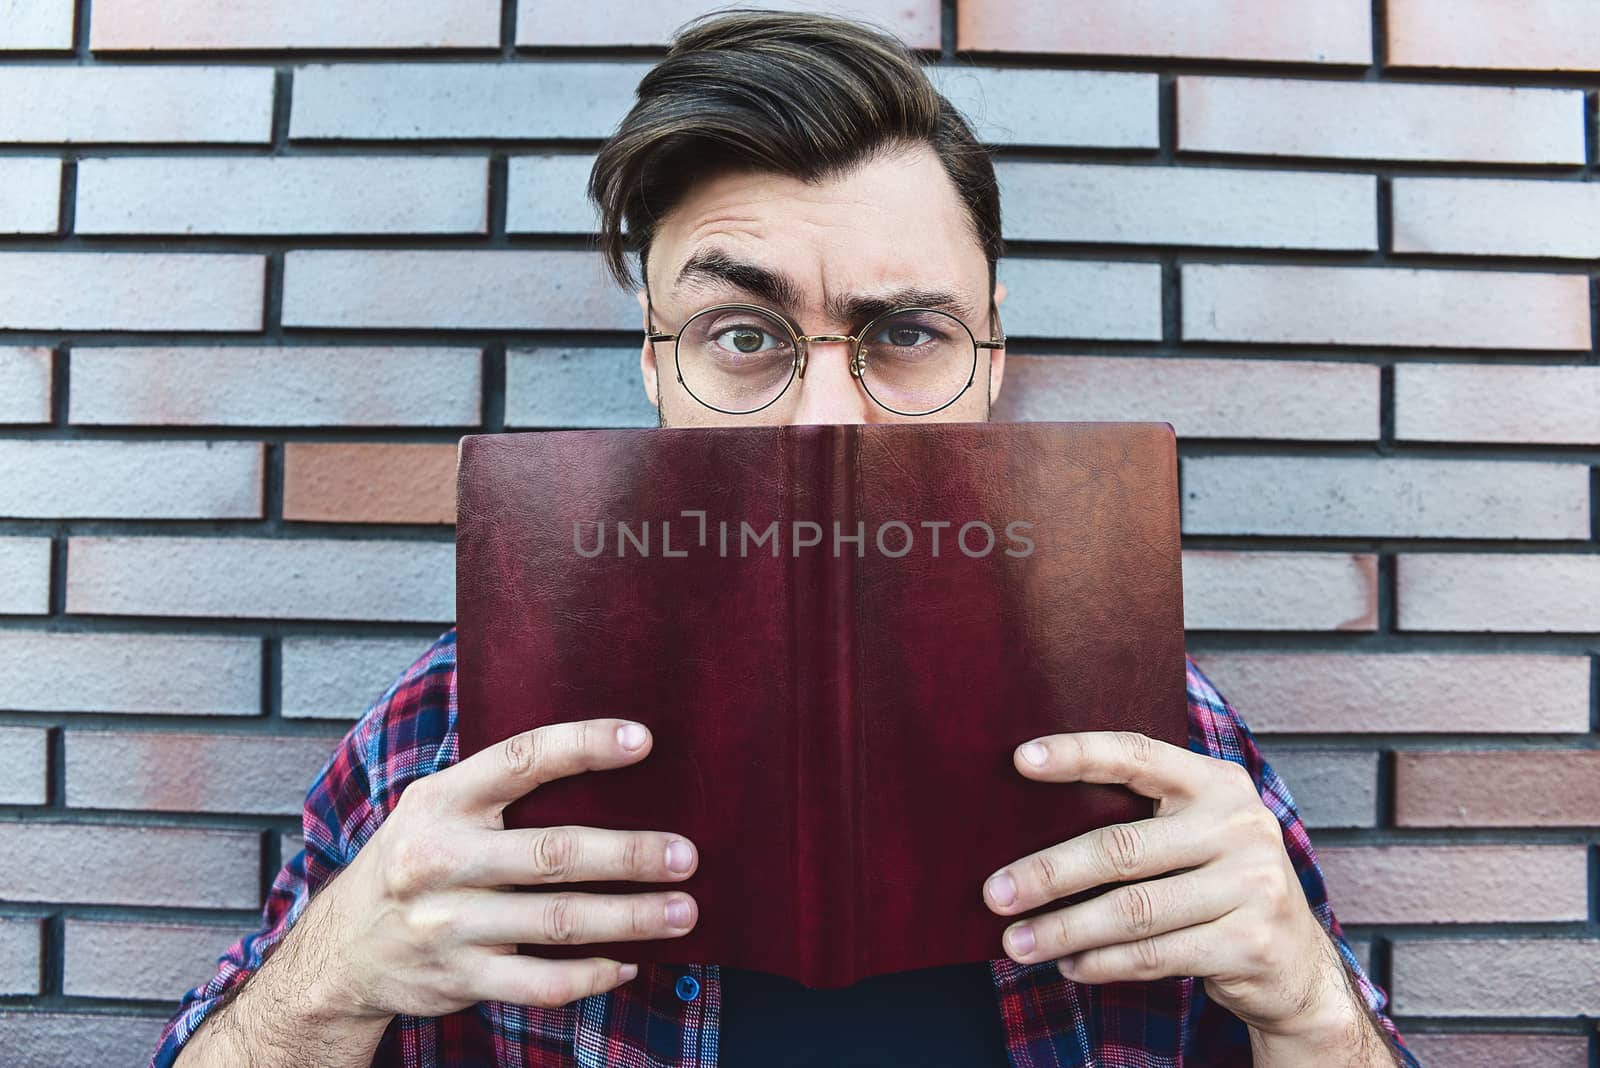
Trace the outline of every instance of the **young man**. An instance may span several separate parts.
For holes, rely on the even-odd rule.
[[[1292,799],[1234,711],[1190,662],[1188,749],[1116,731],[1015,740],[1017,773],[1044,781],[1119,782],[1160,801],[1154,818],[1085,835],[1009,864],[971,892],[999,915],[1019,914],[1108,882],[1127,886],[1011,924],[992,961],[875,978],[843,991],[819,991],[714,964],[643,968],[603,957],[560,961],[516,955],[515,946],[676,937],[696,923],[696,902],[680,889],[605,896],[562,892],[555,884],[613,878],[671,884],[696,870],[695,845],[672,833],[569,827],[505,830],[502,807],[551,779],[648,760],[649,728],[606,717],[538,729],[459,760],[453,628],[438,639],[355,724],[310,788],[304,814],[306,848],[278,873],[259,928],[231,946],[211,980],[186,993],[153,1058],[153,1065],[615,1065],[932,1064],[1045,1066],[1134,1065],[1415,1065],[1327,905],[1323,881]],[[742,13],[695,24],[640,84],[637,103],[595,163],[589,190],[602,209],[602,248],[619,282],[633,286],[624,235],[641,250],[642,378],[663,425],[986,420],[1004,372],[999,195],[989,157],[898,41],[854,23],[818,16]],[[551,884],[536,901],[508,887]]]

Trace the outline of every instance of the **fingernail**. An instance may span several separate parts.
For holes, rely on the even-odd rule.
[[[617,730],[618,741],[622,748],[629,751],[636,750],[643,745],[647,737],[647,731],[642,725],[635,723],[621,725]]]
[[[1030,925],[1024,924],[1011,930],[1007,936],[1012,952],[1018,955],[1025,955],[1031,952],[1035,945],[1035,936]]]
[[[672,899],[666,906],[666,916],[669,926],[676,928],[686,927],[690,921],[691,911],[688,903],[680,899]]]
[[[683,873],[689,870],[693,861],[693,852],[688,843],[680,839],[674,839],[666,846],[666,865],[669,870],[678,873]]]
[[[1074,973],[1075,967],[1072,957],[1063,957],[1057,963],[1058,971],[1064,976],[1070,976]]]
[[[987,891],[992,901],[1003,907],[1011,905],[1016,900],[1016,888],[1012,878],[1007,872],[1000,872],[990,877],[987,884]]]
[[[621,981],[627,981],[636,977],[638,970],[638,965],[631,963],[621,964],[619,970]]]
[[[1029,742],[1020,747],[1020,754],[1027,763],[1036,766],[1040,766],[1044,763],[1047,753],[1046,747],[1038,742]]]

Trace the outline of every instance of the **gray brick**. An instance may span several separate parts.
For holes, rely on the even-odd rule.
[[[1588,467],[1573,463],[1374,458],[1212,456],[1183,459],[1183,530],[1189,534],[1587,539],[1589,534]]]
[[[1590,346],[1587,279],[1581,275],[1395,268],[1190,264],[1182,267],[1182,327],[1184,340],[1349,345],[1587,350]]]
[[[34,918],[0,918],[0,994],[10,995],[21,994],[32,995],[40,992],[43,931],[43,920]]]
[[[0,50],[70,51],[73,44],[75,0],[8,0],[0,18]]]
[[[113,731],[69,729],[66,733],[66,805],[79,808],[298,815],[302,810],[308,788],[336,746],[338,738],[157,731]]]
[[[1154,148],[1158,146],[1158,76],[1144,73],[976,67],[963,64],[955,66],[934,65],[926,68],[934,84],[967,119],[979,138],[987,144],[1124,148]]]
[[[1400,440],[1497,442],[1511,444],[1600,444],[1600,367],[1517,365],[1513,364],[1405,363],[1394,368],[1395,437]]]
[[[163,1029],[166,1017],[158,1015],[137,1016],[92,1012],[57,1012],[19,1010],[0,1012],[0,1046],[6,1050],[7,1068],[61,1068],[65,1065],[134,1065],[148,1062]]]
[[[420,328],[433,329],[639,329],[640,311],[632,295],[617,288],[604,274],[598,254],[582,251],[538,250],[379,250],[373,251],[309,250],[286,253],[283,320],[289,326]]]
[[[0,727],[0,804],[43,805],[47,800],[47,758],[48,730],[41,727]]]
[[[66,611],[76,614],[91,614],[335,620],[446,621],[454,618],[454,544],[446,542],[277,539],[238,537],[82,536],[69,540]]]
[[[48,537],[0,537],[0,614],[45,615],[49,610],[49,597],[51,541]]]
[[[481,417],[481,351],[471,348],[286,346],[282,347],[78,348],[72,352],[69,421],[75,424],[277,426],[477,426]]]
[[[261,517],[264,445],[246,442],[141,442],[2,439],[0,443],[0,471],[8,474],[0,483],[0,516],[32,518],[77,517],[178,519],[183,518],[239,519]]]
[[[1263,754],[1288,788],[1307,827],[1373,827],[1376,823],[1378,752],[1303,748],[1263,743]]]
[[[60,633],[14,630],[0,632],[0,707],[30,711],[218,715],[257,715],[261,712],[262,664],[260,640],[246,637],[95,633]]]
[[[28,348],[0,347],[0,424],[42,424],[50,422],[53,390],[52,354],[49,349],[40,347]]]
[[[263,317],[265,257],[252,255],[139,252],[0,252],[0,329],[147,330],[233,331],[261,329]]]
[[[1367,159],[1469,161],[1491,163],[1584,163],[1584,99],[1581,90],[1414,84],[1370,81],[1181,75],[1177,79],[1179,151]]]
[[[485,233],[487,226],[488,160],[463,157],[414,158],[390,156],[316,158],[317,157],[120,157],[82,160],[78,166],[76,232],[100,234],[338,234],[342,233],[449,234]]]
[[[1558,938],[1443,940],[1406,938],[1395,941],[1392,960],[1394,995],[1393,1009],[1397,1014],[1448,1017],[1479,1016],[1552,1018],[1600,1013],[1600,940]]]
[[[1101,262],[1008,257],[1000,262],[998,277],[1009,290],[1000,314],[1005,334],[1010,337],[1160,340],[1162,329],[1160,265],[1155,263]]]
[[[595,233],[598,229],[598,212],[586,193],[586,184],[595,158],[589,154],[550,154],[517,156],[510,159],[507,216],[507,230],[513,233]]]
[[[1180,438],[1244,438],[1302,440],[1376,440],[1379,435],[1380,368],[1377,364],[1290,360],[1065,355],[1007,356],[1002,390],[991,417],[997,420],[1169,421]]]
[[[260,838],[256,832],[126,825],[34,822],[0,824],[0,897],[15,901],[247,909],[259,907]]]
[[[69,65],[19,65],[0,69],[0,99],[8,103],[0,113],[0,142],[75,143],[205,142],[266,144],[270,139],[276,72],[269,66],[107,65],[91,66]]]
[[[636,83],[652,63],[540,61],[517,63],[374,63],[301,66],[296,70],[290,125],[292,139],[381,139],[401,141],[419,139],[597,139],[609,136],[632,104]]]
[[[1397,557],[1397,627],[1403,630],[1540,632],[1600,632],[1600,554],[1492,553],[1453,554],[1407,553]]]
[[[1393,182],[1394,251],[1451,254],[1568,257],[1582,259],[1600,259],[1600,183],[1559,180],[1400,178]]]
[[[219,958],[245,932],[234,925],[149,923],[95,920],[70,917],[65,921],[63,993],[69,997],[91,997],[145,999],[176,1003],[185,992],[206,982],[215,972]]]
[[[356,719],[432,644],[428,639],[285,638],[282,643],[282,715],[292,718]]]
[[[657,425],[657,412],[645,393],[640,370],[640,350],[636,348],[579,349],[543,348],[508,352],[505,417],[507,427],[647,427]],[[671,360],[671,344],[658,345],[658,360]]]
[[[1188,630],[1371,631],[1377,627],[1376,557],[1369,554],[1307,552],[1186,550],[1183,555],[1184,624]]]
[[[236,0],[223,6],[203,0],[162,0],[159,19],[141,0],[96,0],[89,42],[93,50],[327,49],[465,47],[491,48],[499,45],[501,4],[496,0],[343,0],[333,7],[315,0]]]
[[[518,46],[587,46],[664,45],[680,24],[708,10],[702,0],[660,0],[624,7],[614,4],[566,5],[554,7],[545,0],[518,0],[517,41]],[[757,0],[740,6],[779,11],[820,11],[866,19],[896,34],[911,47],[937,51],[940,45],[940,6],[937,0],[776,0]]]
[[[1377,179],[1364,175],[1234,169],[1215,167],[1132,166],[1070,163],[1001,162],[997,167],[1008,239],[1082,242],[1322,249],[1375,249],[1377,245]]]
[[[59,160],[40,158],[0,158],[0,234],[53,234],[58,231],[60,211],[61,165]]]

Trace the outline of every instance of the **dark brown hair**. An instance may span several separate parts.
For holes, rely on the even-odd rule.
[[[915,54],[894,36],[870,26],[834,16],[731,9],[702,16],[681,27],[666,57],[646,74],[637,87],[637,101],[600,152],[590,174],[588,193],[600,209],[600,246],[611,274],[626,289],[635,285],[628,255],[630,246],[640,252],[641,272],[659,219],[680,201],[690,185],[721,170],[744,169],[772,172],[816,183],[883,153],[921,142],[933,148],[966,206],[975,236],[988,260],[991,289],[1003,249],[998,188],[991,159],[961,115],[931,84]]]

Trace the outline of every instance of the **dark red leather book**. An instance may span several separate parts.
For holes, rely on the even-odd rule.
[[[683,833],[698,845],[701,865],[683,884],[701,907],[697,928],[678,939],[520,948],[549,957],[604,955],[632,962],[719,963],[776,973],[815,987],[839,987],[873,974],[1004,956],[1000,934],[1011,921],[983,905],[982,882],[1001,865],[1099,826],[1150,817],[1154,803],[1119,785],[1035,783],[1014,770],[1013,747],[1040,734],[1126,728],[1183,747],[1187,734],[1175,437],[1169,424],[1031,422],[579,430],[465,436],[460,443],[457,522],[457,621],[460,749],[462,757],[535,725],[603,716],[636,718],[654,731],[654,751],[637,765],[553,781],[505,809],[506,827],[570,824]],[[562,888],[633,893],[663,884],[585,883]]]

